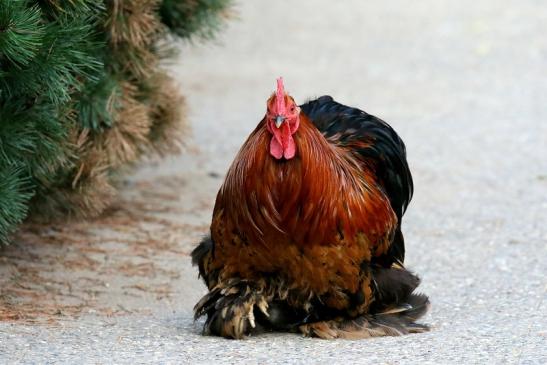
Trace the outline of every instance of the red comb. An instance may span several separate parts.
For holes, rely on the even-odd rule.
[[[283,78],[279,77],[277,80],[276,104],[277,108],[277,113],[280,115],[286,115],[285,95],[283,82]]]

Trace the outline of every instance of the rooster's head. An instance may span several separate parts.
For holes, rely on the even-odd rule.
[[[300,109],[296,104],[293,98],[284,91],[283,79],[280,77],[277,81],[277,91],[269,98],[267,103],[266,124],[268,130],[272,135],[270,146],[270,153],[274,158],[279,159],[283,158],[290,159],[294,157],[296,152],[296,146],[292,136],[297,130],[299,126]]]

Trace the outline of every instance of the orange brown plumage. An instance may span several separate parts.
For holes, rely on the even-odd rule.
[[[329,97],[322,97],[298,107],[278,81],[278,89],[268,101],[266,115],[243,145],[231,166],[216,199],[210,234],[193,253],[193,258],[210,291],[196,306],[196,316],[207,315],[204,332],[234,338],[262,330],[288,330],[325,338],[359,338],[421,331],[427,328],[413,322],[428,309],[428,297],[412,294],[419,283],[418,278],[404,268],[404,244],[401,231],[401,217],[412,195],[412,181],[406,160],[405,146],[392,129],[382,121],[359,110],[338,104]]]

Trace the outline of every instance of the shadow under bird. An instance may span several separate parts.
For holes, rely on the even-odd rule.
[[[427,331],[428,327],[415,322],[430,308],[427,296],[414,292],[421,280],[404,267],[405,246],[400,222],[413,194],[413,184],[403,141],[387,123],[363,111],[337,103],[327,95],[299,106],[284,90],[282,78],[277,81],[277,91],[268,99],[266,115],[244,143],[228,171],[215,203],[210,232],[192,253],[192,259],[210,291],[194,307],[196,318],[207,316],[203,333],[238,339],[265,331],[288,331],[327,339],[338,338],[356,339]]]

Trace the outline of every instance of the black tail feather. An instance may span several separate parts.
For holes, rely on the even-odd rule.
[[[411,294],[402,305],[403,310],[399,311],[389,310],[383,313],[372,314],[370,317],[372,322],[378,325],[388,326],[397,330],[401,334],[421,332],[427,331],[429,327],[425,325],[414,323],[420,318],[427,313],[430,306],[429,300],[427,296],[423,294]]]
[[[399,266],[393,266],[389,268],[385,268],[380,266],[372,266],[371,271],[373,279],[375,295],[375,299],[370,308],[371,313],[381,312],[390,307],[399,305],[407,301],[408,298],[419,285],[420,281],[419,277],[403,267]]]
[[[386,313],[368,314],[362,315],[352,319],[342,318],[338,318],[333,320],[316,322],[300,326],[299,329],[304,335],[328,339],[340,338],[347,339],[361,339],[373,337],[388,336],[398,336],[413,333],[419,333],[429,331],[429,326],[414,322],[426,313],[430,305],[427,296],[420,294],[411,294],[406,304],[400,308],[393,308]]]

